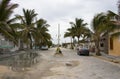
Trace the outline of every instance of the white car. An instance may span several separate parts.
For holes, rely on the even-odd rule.
[[[41,49],[44,50],[48,50],[48,46],[42,46]]]

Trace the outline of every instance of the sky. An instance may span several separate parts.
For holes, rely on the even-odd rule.
[[[22,9],[24,8],[27,9],[35,9],[35,11],[38,15],[37,17],[38,19],[41,18],[45,19],[50,26],[49,29],[49,33],[51,34],[53,43],[57,44],[58,29],[58,25],[60,25],[60,41],[61,43],[70,42],[70,38],[64,38],[64,33],[66,32],[67,28],[69,28],[71,27],[69,23],[70,22],[74,22],[75,20],[75,18],[82,18],[86,24],[87,22],[88,24],[87,28],[91,26],[91,22],[94,16],[99,13],[102,12],[108,12],[106,11],[110,10],[116,13],[117,13],[118,10],[117,5],[118,0],[11,0],[12,3],[16,3],[19,4],[19,7],[14,10],[14,14],[18,14],[23,15]]]

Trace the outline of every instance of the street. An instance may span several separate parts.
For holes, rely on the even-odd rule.
[[[77,55],[75,50],[73,50],[61,48],[63,55],[58,56],[60,55],[54,56],[56,48],[50,48],[52,49],[41,51],[37,51],[39,54],[39,59],[38,57],[39,62],[40,63],[38,63],[30,68],[29,68],[24,72],[16,72],[10,71],[6,73],[4,73],[5,76],[0,79],[4,79],[11,78],[17,79],[21,79],[19,78],[26,79],[119,79],[120,77],[120,65],[107,61],[103,60],[93,56],[79,56]]]
[[[32,70],[33,71],[29,71],[29,78],[32,79],[119,79],[120,77],[120,66],[110,62],[99,59],[95,57],[89,56],[78,56],[74,50],[64,49],[62,49],[63,56],[54,56],[55,50],[56,49],[49,49],[49,51],[44,51],[40,52],[42,58],[40,58],[41,60],[41,62],[35,66]]]
[[[120,0],[29,0],[31,1],[25,0],[0,0],[0,79],[120,79]]]

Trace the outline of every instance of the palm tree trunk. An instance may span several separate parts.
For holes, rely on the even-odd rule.
[[[72,38],[71,36],[71,49],[73,49],[73,45]]]
[[[72,39],[71,46],[73,50],[75,45],[74,42],[74,37],[72,37]]]
[[[23,50],[24,49],[23,42],[20,38],[19,45],[19,50]]]
[[[73,36],[72,41],[73,47],[74,45],[74,38]]]
[[[79,37],[77,37],[78,39],[78,45],[79,43]]]
[[[31,50],[33,46],[32,45],[32,37],[30,33],[30,48]]]
[[[30,44],[30,49],[32,49],[32,40],[29,41],[31,41]]]
[[[95,52],[97,56],[98,56],[102,55],[100,53],[99,40],[98,38],[95,42]]]

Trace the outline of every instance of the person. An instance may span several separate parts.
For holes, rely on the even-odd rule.
[[[59,49],[59,53],[62,53],[61,49],[60,51]]]

